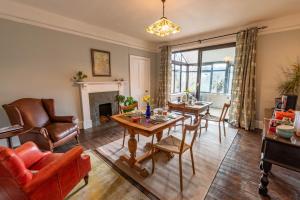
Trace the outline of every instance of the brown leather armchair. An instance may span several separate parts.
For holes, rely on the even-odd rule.
[[[79,139],[78,139],[80,131],[78,125],[74,123],[74,116],[55,116],[54,101],[53,99],[44,99],[24,98],[15,101],[9,104],[2,105],[3,107],[7,113],[7,114],[12,125],[18,124],[25,127],[33,127],[32,131],[18,136],[22,144],[28,141],[32,141],[36,143],[41,149],[54,151],[52,150],[56,147],[62,145],[74,138],[76,139],[77,143],[79,143]]]

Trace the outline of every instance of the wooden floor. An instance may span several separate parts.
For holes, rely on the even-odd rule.
[[[207,200],[214,199],[230,200],[241,199],[259,199],[300,200],[300,173],[293,172],[273,165],[271,177],[270,178],[269,191],[269,197],[265,198],[258,196],[258,187],[260,176],[260,172],[259,165],[260,157],[261,137],[259,132],[249,132],[240,130],[224,159],[206,197]],[[123,129],[115,124],[108,123],[108,124],[104,126],[82,131],[80,138],[81,145],[86,149],[95,149],[95,148],[109,143],[122,137]],[[65,151],[73,146],[75,142],[58,149],[56,151]]]

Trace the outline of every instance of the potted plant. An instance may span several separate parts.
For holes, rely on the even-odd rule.
[[[82,72],[83,71],[79,71],[73,76],[72,80],[73,78],[73,81],[77,82],[81,82],[88,77],[87,76],[87,75]]]
[[[287,96],[288,99],[293,102],[297,102],[298,95],[300,91],[300,63],[296,63],[292,65],[287,69],[283,71],[287,78],[284,82],[279,85],[278,90],[281,95]]]
[[[134,98],[130,96],[126,97],[122,95],[118,95],[117,94],[116,99],[119,104],[119,105],[128,106],[132,105],[137,103],[137,102]],[[124,110],[124,112],[129,112],[133,110],[134,109],[129,109],[131,110]]]

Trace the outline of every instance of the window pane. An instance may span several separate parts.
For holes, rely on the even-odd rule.
[[[175,71],[180,71],[180,66],[179,65],[175,65]]]
[[[210,92],[215,93],[224,93],[225,76],[225,71],[215,71],[213,72],[212,85],[212,91]]]
[[[174,92],[176,93],[180,92],[180,71],[176,72],[178,71],[175,71],[175,81],[174,79],[175,83],[175,88]]]
[[[190,71],[197,72],[198,68],[198,66],[189,66],[189,71],[192,72]]]
[[[187,66],[183,65],[182,66],[182,71],[187,71]]]
[[[186,71],[182,71],[181,82],[181,92],[184,92],[186,89],[186,81],[187,75],[186,77],[187,73]]]
[[[181,62],[181,53],[175,53],[175,61],[177,61]]]
[[[216,63],[218,64],[213,64],[213,70],[226,70],[226,63]]]
[[[187,63],[190,64],[197,64],[198,62],[198,50],[194,50],[190,51],[186,51],[182,52],[183,59],[182,61]]]
[[[211,65],[203,65],[201,69],[202,71],[205,70],[211,70]]]
[[[196,94],[196,90],[197,76],[197,72],[189,72],[188,88],[194,95]]]
[[[230,66],[229,71],[230,69],[229,73],[229,77],[228,80],[229,78],[228,83],[229,81],[228,86],[228,93],[231,94],[232,86],[233,72],[234,67],[232,66]]]
[[[211,73],[209,72],[202,72],[201,74],[201,78],[200,91],[203,92],[210,92],[210,85]]]

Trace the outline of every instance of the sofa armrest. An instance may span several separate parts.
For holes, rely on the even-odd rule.
[[[24,191],[29,193],[42,184],[43,184],[52,178],[55,177],[59,178],[59,173],[64,167],[68,165],[75,160],[82,157],[81,156],[81,155],[83,151],[82,147],[78,146],[77,146],[67,152],[60,158],[56,161],[51,163],[45,167],[40,170],[29,183],[24,186]]]
[[[41,159],[46,155],[50,154],[50,152],[41,152],[40,150],[35,143],[31,142],[27,142],[25,143],[19,147],[15,149],[15,151],[17,154],[23,161],[26,167],[26,168],[30,168],[30,167]]]
[[[51,121],[55,122],[59,122],[72,123],[74,122],[76,118],[73,116],[52,116],[51,119]]]

